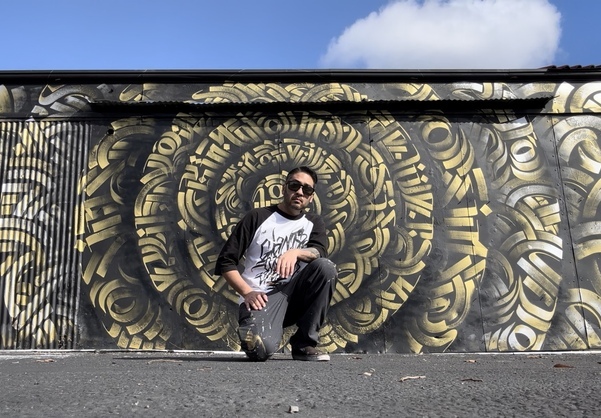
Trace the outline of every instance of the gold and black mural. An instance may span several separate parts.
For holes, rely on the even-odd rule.
[[[75,248],[75,232],[73,223],[77,216],[77,195],[73,193],[77,188],[85,158],[86,129],[80,123],[29,121],[0,121],[0,159],[2,163],[0,209],[0,236],[1,254],[0,269],[2,297],[0,317],[2,318],[0,348],[74,348],[76,343],[77,305],[80,296],[79,255]],[[0,90],[0,95],[6,101],[6,91]]]
[[[601,349],[601,147],[601,83],[504,83],[500,82],[388,83],[231,82],[208,84],[156,83],[0,87],[0,125],[2,176],[2,262],[2,348],[41,347],[151,349],[239,349],[236,333],[236,296],[223,279],[212,275],[215,259],[233,226],[250,208],[279,202],[281,182],[289,169],[303,164],[315,168],[320,179],[312,208],[323,216],[328,230],[328,251],[339,269],[339,279],[321,341],[329,352],[399,352],[403,353]]]

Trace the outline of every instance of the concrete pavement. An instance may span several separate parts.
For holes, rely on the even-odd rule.
[[[330,362],[300,362],[291,360],[289,355],[279,354],[265,363],[251,363],[237,353],[179,352],[133,352],[109,351],[0,351],[0,416],[5,417],[277,417],[293,415],[299,417],[529,417],[592,417],[601,415],[601,356],[600,352],[503,354],[433,354],[421,355],[373,354],[333,355]]]

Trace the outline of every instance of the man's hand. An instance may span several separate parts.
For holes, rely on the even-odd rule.
[[[266,294],[262,292],[255,291],[251,291],[244,295],[244,302],[248,310],[259,310],[263,309],[266,305],[268,298]]]
[[[296,265],[297,261],[309,262],[320,257],[319,252],[314,248],[305,248],[301,249],[291,249],[287,251],[281,256],[278,259],[275,272],[282,278],[290,278],[296,269]]]
[[[282,278],[288,278],[294,273],[300,250],[296,249],[292,249],[287,251],[278,258],[276,266],[276,273]]]
[[[236,292],[243,297],[245,306],[249,310],[253,309],[258,310],[263,309],[266,305],[268,298],[266,294],[262,292],[254,291],[243,279],[237,270],[232,270],[223,273],[223,276]]]

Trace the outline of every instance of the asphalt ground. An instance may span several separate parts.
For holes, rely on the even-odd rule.
[[[423,355],[371,354],[333,355],[330,362],[294,362],[288,354],[277,354],[265,363],[251,363],[238,353],[210,352],[135,352],[110,351],[0,351],[0,417],[280,417],[293,415],[299,417],[595,417],[601,416],[601,352],[587,352],[507,354],[427,354]]]

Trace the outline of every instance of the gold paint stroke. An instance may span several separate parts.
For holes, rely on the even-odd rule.
[[[129,227],[123,223],[123,218],[129,209],[127,191],[119,183],[121,175],[136,163],[135,156],[140,146],[139,138],[151,135],[154,131],[153,124],[145,124],[136,119],[125,119],[112,122],[112,131],[102,138],[90,153],[88,164],[89,168],[83,190],[87,197],[82,209],[84,216],[86,246],[83,250],[87,260],[84,271],[84,281],[87,285],[90,300],[95,307],[104,326],[120,348],[142,349],[157,348],[165,348],[172,333],[172,323],[164,318],[164,313],[160,306],[153,303],[153,296],[147,294],[141,278],[128,273],[133,263],[124,256],[129,246],[136,245]]]
[[[496,289],[498,301],[485,309],[485,342],[487,351],[530,350],[541,349],[555,313],[558,299],[561,278],[558,274],[563,256],[562,240],[558,235],[560,219],[557,190],[549,173],[549,162],[545,161],[532,125],[522,120],[509,123],[495,124],[489,129],[484,129],[481,144],[487,157],[491,188],[490,196],[497,196],[492,210],[498,214],[494,226],[498,231],[498,251],[492,251],[489,258],[492,271],[497,273],[490,276],[491,282],[486,283],[487,288]]]
[[[55,122],[37,122],[32,120],[20,123],[0,122],[0,157],[3,167],[0,201],[0,274],[2,278],[2,299],[6,315],[1,334],[0,348],[60,348],[73,345],[75,315],[73,300],[68,299],[68,289],[74,287],[60,262],[62,251],[69,252],[60,246],[62,231],[68,228],[67,208],[54,197],[59,186],[56,181],[63,175],[67,152],[58,148],[59,144],[68,147],[73,144],[63,143],[65,137],[73,128],[69,123]],[[0,95],[8,91],[0,89]]]

